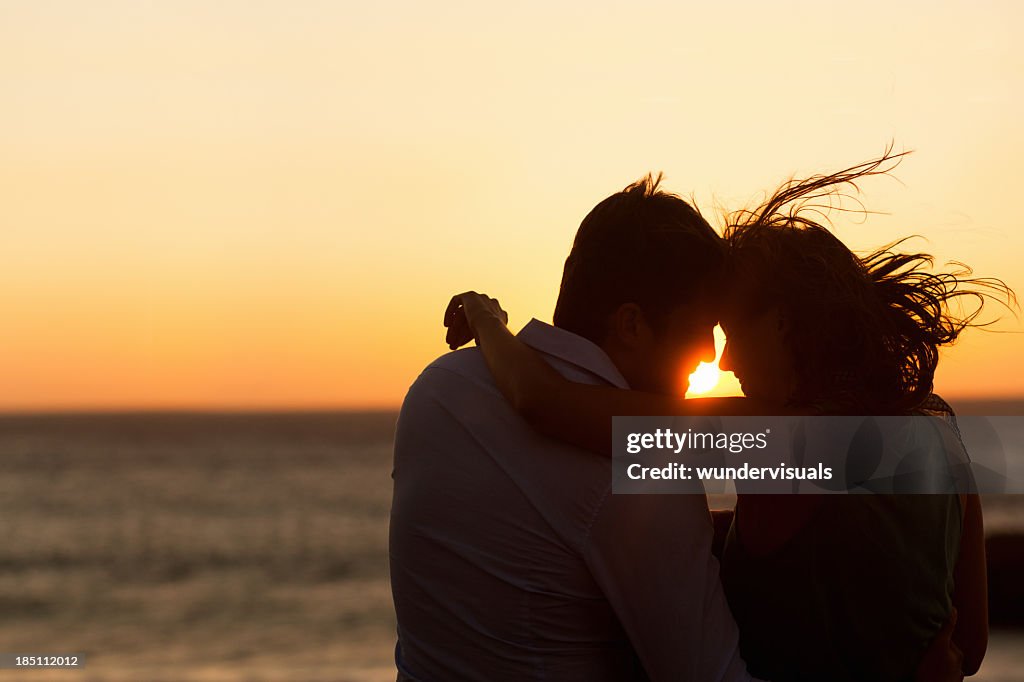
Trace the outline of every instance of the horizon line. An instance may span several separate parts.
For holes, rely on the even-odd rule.
[[[390,405],[323,405],[301,406],[290,405],[268,406],[213,406],[191,405],[165,406],[52,406],[0,407],[0,417],[17,416],[125,415],[142,414],[199,414],[224,415],[293,414],[324,414],[328,413],[369,414],[396,413],[401,410],[401,403]],[[973,395],[942,397],[951,404],[962,403],[1001,403],[1024,402],[1024,393],[1003,395]]]

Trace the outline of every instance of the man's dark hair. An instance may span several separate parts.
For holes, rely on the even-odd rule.
[[[661,174],[654,178],[648,175],[599,203],[582,221],[565,264],[553,321],[555,325],[600,344],[607,333],[608,317],[623,303],[636,303],[657,332],[669,313],[681,305],[701,300],[717,287],[725,262],[726,250],[724,242],[694,207],[676,195],[660,190]]]

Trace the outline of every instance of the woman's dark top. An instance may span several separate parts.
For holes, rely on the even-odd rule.
[[[954,568],[959,554],[962,515],[959,495],[825,495],[816,516],[781,548],[765,556],[752,556],[743,546],[735,520],[728,534],[722,560],[722,579],[727,597],[740,631],[741,652],[751,674],[773,682],[818,681],[902,681],[912,679],[920,658],[951,612]],[[737,508],[737,519],[742,513],[742,500]]]
[[[961,525],[959,497],[955,495],[827,495],[816,517],[779,551],[755,558],[744,550],[734,522],[727,539],[722,562],[722,577],[726,595],[740,631],[741,653],[752,675],[775,682],[868,680],[875,682],[910,680],[925,649],[951,613],[953,584],[952,576],[958,554]]]

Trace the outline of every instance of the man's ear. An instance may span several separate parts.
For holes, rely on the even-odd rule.
[[[630,349],[634,349],[648,343],[653,332],[641,308],[636,303],[623,303],[610,315],[609,334],[618,345]]]

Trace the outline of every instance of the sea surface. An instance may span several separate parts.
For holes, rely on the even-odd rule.
[[[0,680],[153,681],[300,680],[393,681],[394,623],[387,573],[387,529],[391,492],[391,450],[396,414],[380,413],[0,415],[0,653],[77,653],[85,655],[86,667],[73,671],[0,671]],[[979,681],[1024,681],[1024,630],[995,630]],[[1024,534],[1024,495],[985,499],[988,531]],[[981,414],[1024,414],[1024,405],[1004,405]]]

